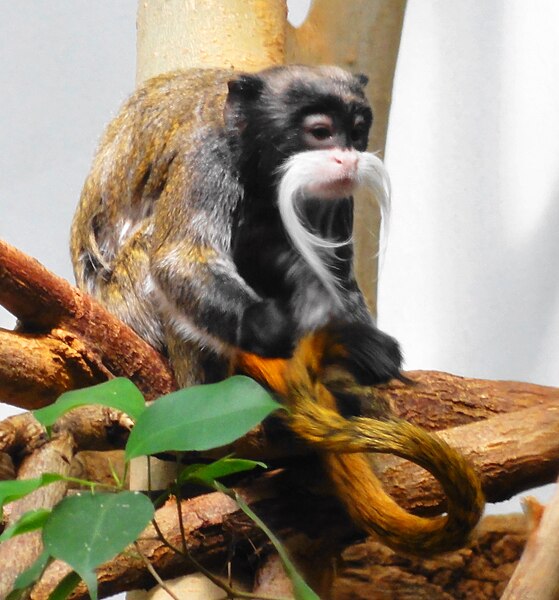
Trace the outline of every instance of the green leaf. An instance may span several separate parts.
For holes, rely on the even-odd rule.
[[[43,529],[43,541],[46,549],[54,557],[64,561],[75,570],[85,582],[93,599],[97,600],[97,584],[94,569],[102,563],[109,560],[132,543],[148,524],[153,516],[154,510],[152,504],[144,494],[124,491],[116,494],[89,494],[66,497],[54,508]]]
[[[145,401],[140,391],[131,381],[125,378],[116,378],[91,387],[66,392],[60,396],[55,403],[44,408],[33,411],[35,418],[46,427],[50,426],[60,417],[72,409],[86,405],[98,404],[121,410],[136,421],[145,409]]]
[[[18,600],[21,596],[24,590],[33,584],[39,579],[51,557],[46,549],[30,567],[20,574],[15,580],[12,592],[7,596],[7,600]]]
[[[39,488],[54,482],[65,479],[60,475],[47,473],[38,478],[25,480],[16,480],[0,481],[0,510],[5,504],[19,499],[25,496]]]
[[[81,577],[74,571],[72,571],[65,576],[59,583],[53,591],[49,596],[49,600],[65,600],[75,589],[81,581]],[[96,580],[95,585],[96,587]]]
[[[243,512],[257,524],[268,537],[274,546],[283,564],[286,573],[292,582],[295,600],[320,600],[319,596],[308,586],[291,561],[287,552],[279,540],[260,518],[256,515],[241,497],[235,492],[215,481],[214,487],[218,490],[234,498],[237,503]]]
[[[177,480],[179,485],[188,481],[192,482],[201,483],[211,486],[215,480],[230,475],[251,470],[257,467],[267,468],[264,463],[243,459],[224,457],[210,464],[198,464],[190,465],[181,472]]]
[[[263,387],[250,378],[242,376],[235,376],[218,383],[191,387],[166,395],[147,408],[138,420],[130,435],[126,448],[126,459],[168,451],[201,451],[225,445],[242,436],[272,412],[282,408]]]
[[[36,530],[42,528],[51,511],[46,509],[42,508],[35,510],[24,513],[19,520],[11,526],[6,529],[0,536],[0,542],[4,541],[18,535]]]

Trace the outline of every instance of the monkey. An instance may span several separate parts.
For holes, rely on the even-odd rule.
[[[372,386],[403,377],[400,344],[377,328],[354,276],[352,239],[354,193],[359,186],[371,189],[385,216],[389,207],[389,180],[381,160],[366,150],[373,114],[365,95],[366,76],[352,74],[338,67],[289,65],[250,74],[218,69],[195,69],[161,75],[145,83],[130,98],[106,130],[86,180],[72,226],[71,252],[77,284],[168,357],[180,386],[219,380],[235,372],[252,376],[278,395],[290,410],[286,419],[293,431],[320,451],[338,494],[356,523],[395,549],[428,555],[462,546],[480,517],[484,502],[479,480],[472,467],[443,441],[417,427],[394,418],[386,408],[373,418],[363,417],[349,394],[337,393],[327,381],[332,368],[342,369],[357,385]],[[448,499],[446,516],[427,519],[409,514],[385,493],[362,453],[387,451],[426,467],[442,484]]]

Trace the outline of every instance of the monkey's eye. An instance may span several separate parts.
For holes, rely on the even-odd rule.
[[[307,145],[312,148],[315,147],[322,147],[331,143],[331,140],[335,133],[333,121],[328,115],[322,114],[312,114],[305,117],[302,124],[303,134]]]
[[[309,132],[314,138],[320,141],[328,139],[332,137],[332,133],[331,129],[325,126],[318,126],[312,128]]]

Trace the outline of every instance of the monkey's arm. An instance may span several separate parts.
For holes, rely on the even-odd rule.
[[[150,268],[163,308],[163,317],[175,331],[187,339],[194,339],[221,352],[237,348],[265,356],[290,356],[293,344],[293,329],[287,315],[274,300],[261,298],[239,275],[231,255],[232,236],[236,212],[243,197],[243,190],[228,162],[230,157],[223,147],[223,140],[208,138],[186,157],[176,157],[154,215],[154,236]]]
[[[235,347],[266,356],[284,356],[290,353],[292,345],[287,318],[273,300],[264,300],[253,291],[238,274],[230,257],[212,247],[200,245],[193,246],[189,240],[164,245],[153,255],[151,269],[160,291],[164,318],[172,328],[186,339],[195,339],[222,352]]]

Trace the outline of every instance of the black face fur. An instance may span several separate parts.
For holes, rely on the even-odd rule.
[[[256,75],[242,75],[229,83],[229,93],[225,109],[225,120],[228,131],[239,143],[239,164],[243,180],[258,183],[265,188],[274,183],[277,170],[284,160],[296,153],[307,150],[337,148],[353,148],[363,152],[367,146],[368,134],[372,121],[372,112],[364,93],[365,77],[360,75],[354,76],[336,67],[320,67],[291,66],[271,68]],[[324,117],[316,119],[312,115]]]

